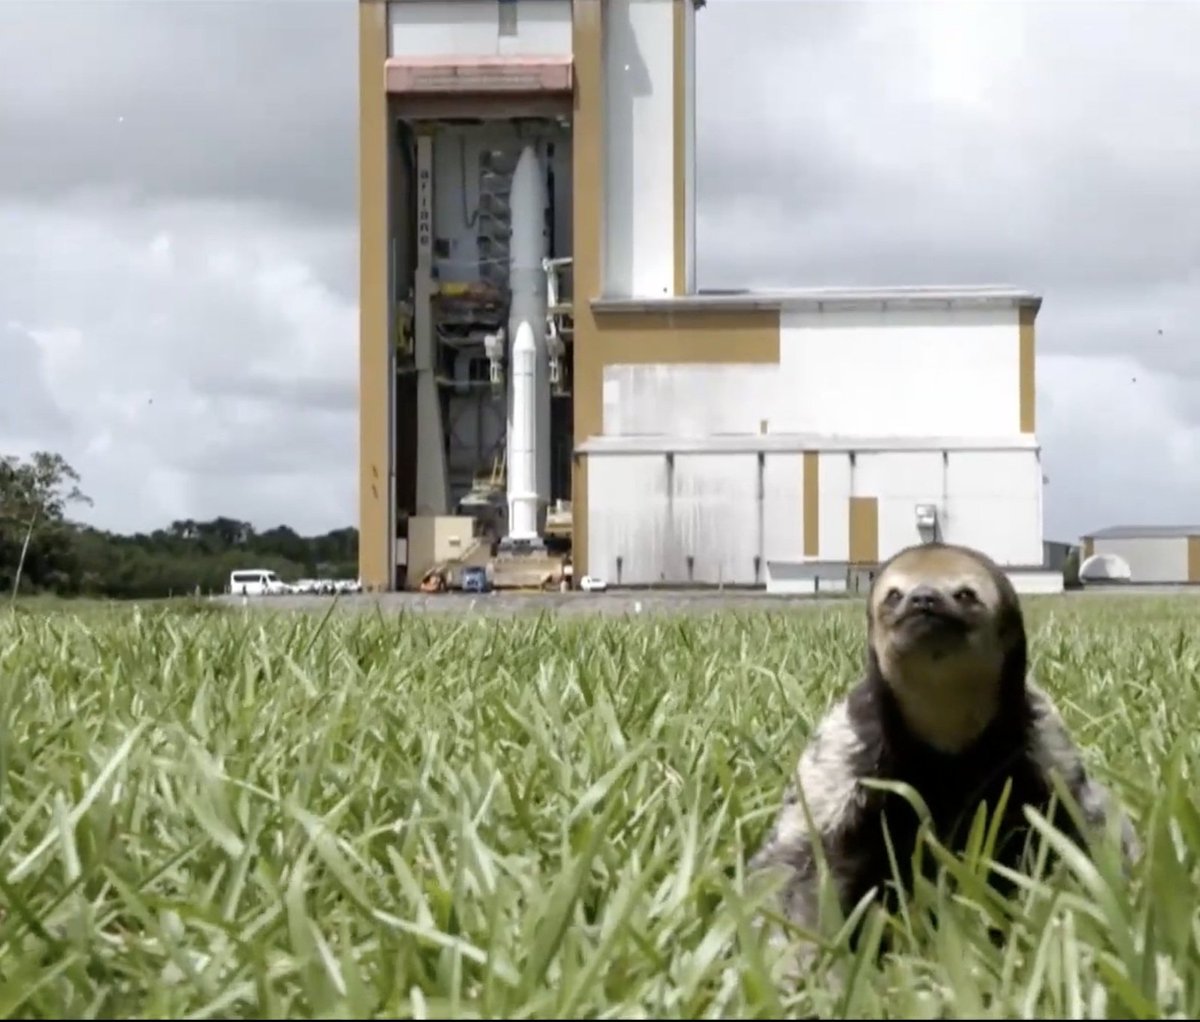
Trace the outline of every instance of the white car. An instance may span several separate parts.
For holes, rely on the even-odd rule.
[[[592,591],[603,591],[607,589],[607,584],[604,580],[588,575],[584,575],[579,582],[579,588],[583,591],[591,592]]]
[[[274,571],[267,569],[244,569],[230,572],[229,590],[231,594],[248,596],[267,595],[282,595],[292,591],[292,587],[282,581]]]

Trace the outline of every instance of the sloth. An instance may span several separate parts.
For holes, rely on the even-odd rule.
[[[784,919],[811,932],[817,928],[820,881],[817,853],[823,854],[843,917],[869,894],[894,911],[898,901],[895,878],[905,893],[911,893],[913,854],[920,837],[920,817],[904,796],[862,783],[875,780],[905,784],[921,797],[933,835],[950,853],[962,853],[981,801],[992,814],[1009,787],[991,858],[1012,870],[1019,870],[1029,828],[1024,807],[1033,808],[1080,847],[1115,821],[1126,865],[1140,853],[1129,819],[1088,773],[1059,711],[1047,693],[1027,679],[1027,639],[1020,601],[1008,577],[982,552],[959,545],[932,542],[903,549],[882,566],[868,594],[866,668],[861,678],[822,718],[802,751],[767,839],[748,864],[750,873],[777,867],[785,873],[777,908]],[[1061,789],[1075,801],[1082,827],[1062,804]]]

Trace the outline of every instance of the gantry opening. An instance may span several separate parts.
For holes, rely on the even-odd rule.
[[[548,550],[569,552],[573,406],[571,128],[568,116],[393,118],[391,270],[393,366],[393,451],[398,587],[406,585],[408,519],[417,516],[461,516],[473,519],[473,538],[493,553],[512,527],[511,513],[535,515],[537,534]],[[535,407],[514,434],[513,346],[519,320],[529,320],[537,349],[532,387]],[[519,479],[515,506],[510,435],[520,435],[517,473],[531,466],[532,480]]]

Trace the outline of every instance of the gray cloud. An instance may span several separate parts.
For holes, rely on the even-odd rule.
[[[0,323],[0,356],[5,384],[0,402],[0,437],[11,438],[24,446],[35,447],[70,435],[72,419],[56,400],[47,382],[47,367],[41,342],[18,322]]]
[[[356,308],[314,271],[330,241],[330,229],[309,221],[291,222],[269,212],[208,202],[147,207],[76,200],[61,207],[0,205],[0,219],[8,228],[0,245],[0,282],[6,305],[38,342],[43,378],[54,405],[70,414],[71,439],[57,445],[79,470],[96,505],[90,517],[107,527],[150,528],[167,519],[200,515],[196,507],[273,522],[289,516],[297,527],[328,528],[352,520],[357,397]],[[16,440],[11,430],[2,429],[0,443]]]
[[[307,412],[357,414],[359,393],[355,381],[318,378],[293,378],[281,373],[268,374],[260,370],[246,375],[230,376],[224,375],[213,378],[206,388],[210,394],[224,398],[238,398],[290,407],[294,409],[302,408]]]
[[[1200,173],[1200,130],[1193,113],[1200,100],[1200,69],[1191,52],[1200,28],[1200,6],[1177,3],[1139,5],[1136,18],[1121,4],[908,4],[857,4],[831,20],[829,4],[715,0],[703,11],[699,50],[699,215],[700,275],[704,286],[830,284],[1010,283],[1038,290],[1046,299],[1039,321],[1040,351],[1133,355],[1148,369],[1200,375],[1200,206],[1191,199]],[[787,59],[739,60],[736,93],[722,69],[735,65],[734,50],[745,43],[771,48],[767,25],[787,42]]]
[[[1192,3],[845,3],[840,0],[711,0],[698,16],[699,275],[702,286],[1011,282],[1045,295],[1039,326],[1039,427],[1047,473],[1047,535],[1067,537],[1112,520],[1200,518],[1195,465],[1200,449],[1200,207],[1192,199],[1200,171],[1200,64],[1193,57],[1200,7]],[[4,359],[28,383],[0,419],[0,446],[22,450],[38,441],[63,450],[83,475],[98,524],[125,529],[220,513],[323,529],[355,520],[357,428],[355,154],[356,29],[353,0],[201,0],[108,4],[91,0],[0,3],[0,318],[20,325],[0,335]]]
[[[1200,461],[1200,429],[1180,405],[1180,380],[1147,370],[1131,355],[1051,355],[1040,359],[1039,430],[1053,439],[1043,449],[1043,469],[1049,481],[1045,491],[1047,534],[1067,538],[1110,524],[1145,522],[1188,522],[1200,519],[1200,477],[1194,469]]]
[[[3,126],[5,158],[0,164],[0,193],[25,199],[53,197],[79,188],[107,188],[148,201],[205,198],[273,203],[287,207],[293,215],[347,217],[353,213],[353,168],[356,155],[357,25],[352,0],[166,0],[162,2],[103,3],[96,0],[19,0],[0,5],[0,122]]]
[[[1182,4],[1139,5],[1136,21],[1121,4],[955,4],[857,4],[859,32],[823,31],[825,5],[744,0],[715,0],[706,8],[699,50],[702,164],[699,173],[704,273],[713,280],[755,277],[775,283],[1015,281],[1042,289],[1138,288],[1186,280],[1197,264],[1200,206],[1190,200],[1200,168],[1200,132],[1191,113],[1200,99],[1200,67],[1191,54],[1200,26],[1200,7]],[[807,40],[787,60],[739,61],[737,95],[715,69],[730,66],[742,23],[771,17],[782,36]],[[938,40],[953,30],[963,32],[962,65]],[[741,236],[734,249],[715,240]],[[770,105],[754,110],[750,95]]]

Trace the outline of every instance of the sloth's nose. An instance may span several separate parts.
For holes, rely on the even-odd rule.
[[[934,587],[927,585],[920,585],[911,591],[908,598],[909,603],[914,609],[923,610],[934,610],[942,604],[941,593]]]

